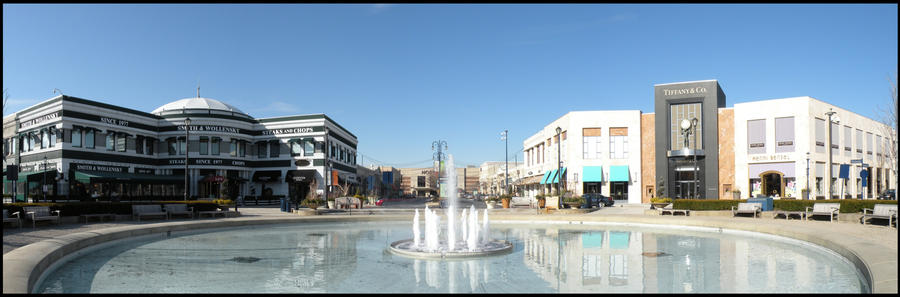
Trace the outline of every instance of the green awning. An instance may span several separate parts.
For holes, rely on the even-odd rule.
[[[609,179],[610,182],[629,182],[629,170],[628,165],[621,165],[619,166],[610,166],[610,170]]]
[[[630,232],[610,231],[610,248],[615,249],[627,249],[629,244],[629,238]]]
[[[592,232],[582,233],[582,248],[602,248],[603,236],[604,232]]]
[[[556,170],[549,170],[551,171],[546,171],[540,183],[541,184],[547,184],[548,180],[554,175]]]
[[[551,182],[549,183],[559,183],[561,176],[565,175],[566,171],[566,167],[562,167],[560,170],[560,172],[551,178]]]
[[[583,166],[583,182],[602,182],[602,166]]]
[[[133,182],[156,183],[166,183],[184,182],[184,175],[155,175],[126,173],[110,172],[94,171],[75,171],[74,177],[76,181],[83,183],[106,182]]]

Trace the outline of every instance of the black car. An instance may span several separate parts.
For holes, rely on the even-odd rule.
[[[892,189],[889,189],[884,191],[880,194],[879,195],[877,199],[882,200],[896,200],[896,190]]]
[[[587,193],[582,195],[585,200],[586,204],[588,204],[592,207],[597,206],[599,207],[601,203],[606,207],[611,206],[615,203],[613,199],[607,196],[602,195],[598,193]]]

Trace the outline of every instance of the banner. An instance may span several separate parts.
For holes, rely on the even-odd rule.
[[[338,183],[338,172],[336,171],[332,171],[332,177],[331,179],[332,183],[330,183],[334,186],[340,185]]]

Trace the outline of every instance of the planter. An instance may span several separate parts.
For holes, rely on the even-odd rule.
[[[546,200],[544,199],[539,199],[538,202],[538,208],[544,208],[545,206]]]
[[[489,209],[494,209],[496,205],[496,203],[494,202],[487,202],[486,204],[486,208]]]
[[[651,203],[651,209],[658,209],[663,208],[669,204],[671,203]]]
[[[502,205],[504,209],[509,208],[510,208],[510,199],[502,199]]]
[[[327,204],[328,209],[335,209],[335,201],[328,201]]]

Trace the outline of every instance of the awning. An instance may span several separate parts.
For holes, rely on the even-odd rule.
[[[279,180],[281,176],[281,170],[270,170],[268,171],[257,171],[252,175],[252,180],[256,182],[275,182]]]
[[[315,170],[288,170],[285,179],[288,182],[310,182],[315,180],[316,172]]]
[[[41,182],[45,176],[48,181],[52,181],[56,176],[57,172],[54,168],[49,170],[42,171],[36,172],[31,172],[19,173],[18,176],[19,181],[36,182]],[[46,176],[44,175],[46,172]]]
[[[602,166],[583,166],[583,173],[582,171],[583,178],[583,182],[602,182]]]
[[[555,170],[546,171],[540,183],[541,184],[547,184],[549,179],[553,176],[555,175],[556,170],[554,169]]]
[[[610,248],[615,249],[627,249],[629,244],[629,240],[630,232],[612,231],[609,232],[610,242]]]
[[[562,167],[560,170],[560,172],[555,176],[551,178],[551,182],[549,183],[559,183],[560,178],[564,175],[566,174],[566,167]]]
[[[619,166],[610,166],[610,170],[609,179],[610,182],[629,182],[629,170],[628,165],[621,165]]]
[[[543,177],[544,176],[530,176],[532,177],[527,177],[520,180],[520,184],[526,185],[529,184],[537,184],[541,182]]]
[[[152,175],[128,173],[109,172],[97,171],[75,171],[74,177],[76,181],[84,183],[107,182],[135,182],[158,183],[171,183],[184,182],[184,175]]]

